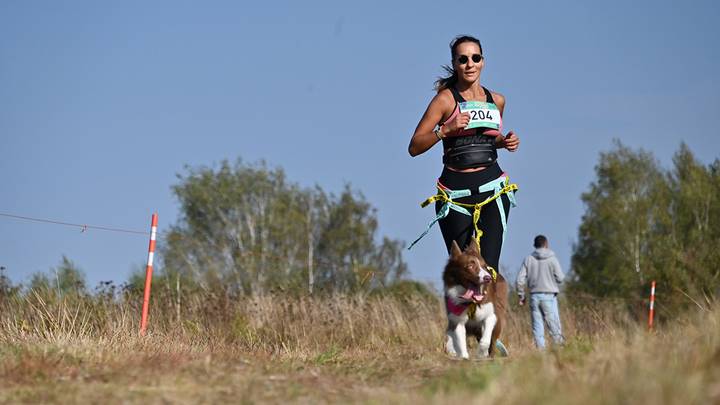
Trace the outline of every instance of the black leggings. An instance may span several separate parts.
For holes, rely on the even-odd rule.
[[[474,172],[457,172],[444,168],[439,181],[450,190],[472,189],[473,195],[456,199],[457,202],[474,204],[480,202],[493,195],[492,191],[479,194],[477,190],[479,186],[494,180],[501,176],[503,172],[497,163],[483,170]],[[495,201],[482,207],[480,216],[479,227],[483,232],[480,242],[481,254],[487,263],[499,271],[499,261],[503,240],[503,228],[498,206]],[[453,239],[463,250],[470,242],[474,234],[474,229],[472,217],[451,209],[448,216],[438,222],[449,253]],[[501,197],[507,221],[509,215],[510,201],[505,193]],[[439,201],[436,205],[436,214],[443,204]],[[468,210],[472,213],[472,207]]]

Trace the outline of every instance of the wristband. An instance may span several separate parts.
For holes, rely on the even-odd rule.
[[[442,133],[440,128],[442,127],[440,126],[438,127],[436,127],[433,131],[436,136],[439,139],[437,140],[441,140],[445,137]]]

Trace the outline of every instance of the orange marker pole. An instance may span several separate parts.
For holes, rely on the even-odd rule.
[[[151,231],[147,264],[146,271],[146,275],[144,291],[144,296],[141,319],[140,330],[140,335],[145,336],[146,331],[150,296],[152,276],[154,252],[155,252],[157,227],[158,217],[158,213],[153,213],[151,223]]]
[[[655,292],[656,282],[652,280],[651,287],[650,302],[649,306],[649,310],[648,327],[650,331],[653,328],[654,310]]]

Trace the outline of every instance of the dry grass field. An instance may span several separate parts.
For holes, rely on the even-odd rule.
[[[513,308],[503,339],[512,356],[489,361],[459,361],[448,358],[442,351],[445,322],[441,300],[421,295],[333,295],[321,297],[290,297],[280,294],[233,299],[196,294],[179,304],[175,300],[159,298],[153,302],[150,331],[146,337],[137,336],[138,314],[137,302],[93,297],[62,297],[35,293],[0,299],[0,403],[445,403],[514,404],[705,404],[720,403],[720,308],[701,310],[662,324],[650,334],[643,323],[603,304],[581,308],[561,305],[567,346],[543,352],[533,350],[527,308]]]

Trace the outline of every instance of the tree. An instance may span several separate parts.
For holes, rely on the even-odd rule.
[[[345,290],[383,286],[388,283],[403,277],[407,271],[401,255],[403,243],[385,237],[378,247],[374,239],[378,226],[376,211],[361,195],[354,192],[347,186],[337,200],[333,200],[327,210],[327,221],[318,241],[318,253],[321,270],[318,275],[318,283],[325,288]]]
[[[165,271],[178,273],[197,281],[203,289],[219,285],[247,294],[271,288],[306,289],[311,292],[316,288],[347,290],[364,284],[377,285],[402,276],[405,266],[400,255],[393,250],[400,246],[400,242],[388,240],[376,245],[377,220],[374,208],[359,194],[347,187],[339,197],[327,194],[319,187],[305,189],[287,181],[282,168],[269,169],[265,164],[248,165],[238,161],[234,166],[224,161],[217,170],[203,167],[197,169],[187,168],[187,174],[178,176],[180,183],[172,188],[180,203],[181,215],[179,223],[171,227],[166,237],[166,247],[161,250]]]
[[[21,287],[13,285],[12,281],[6,276],[5,272],[6,268],[4,266],[0,266],[0,304],[4,300],[16,295]]]
[[[81,294],[86,292],[86,285],[85,276],[81,269],[75,265],[75,263],[63,255],[60,265],[54,269],[58,289],[60,292],[65,294],[70,293]]]
[[[590,190],[580,197],[587,207],[579,229],[579,239],[574,248],[571,266],[577,279],[573,286],[578,290],[607,296],[626,295],[643,283],[652,265],[647,259],[652,253],[651,231],[658,215],[657,204],[663,198],[662,175],[657,163],[649,152],[641,151],[635,152],[616,141],[614,150],[600,154],[600,161],[595,169],[597,178],[590,186]]]
[[[675,271],[660,276],[684,293],[702,297],[713,294],[713,289],[720,285],[720,253],[717,248],[720,244],[720,174],[717,169],[720,165],[717,159],[712,165],[706,167],[696,160],[689,148],[683,142],[673,158],[673,169],[666,177],[668,193],[672,196],[668,209],[668,220],[660,232],[669,260]]]
[[[642,150],[633,151],[616,141],[613,151],[602,153],[596,169],[596,179],[581,197],[586,207],[572,259],[574,277],[569,286],[571,290],[602,296],[637,297],[646,294],[650,280],[657,280],[664,292],[663,299],[666,308],[681,307],[713,295],[720,284],[720,255],[717,248],[720,244],[720,185],[718,161],[707,167],[699,163],[684,143],[673,157],[673,168],[670,172],[661,169],[651,154]]]
[[[71,294],[80,295],[87,292],[86,285],[85,276],[81,269],[77,267],[73,261],[63,255],[60,263],[57,267],[51,269],[50,274],[42,273],[33,273],[29,288],[38,291],[56,291],[59,295]]]

